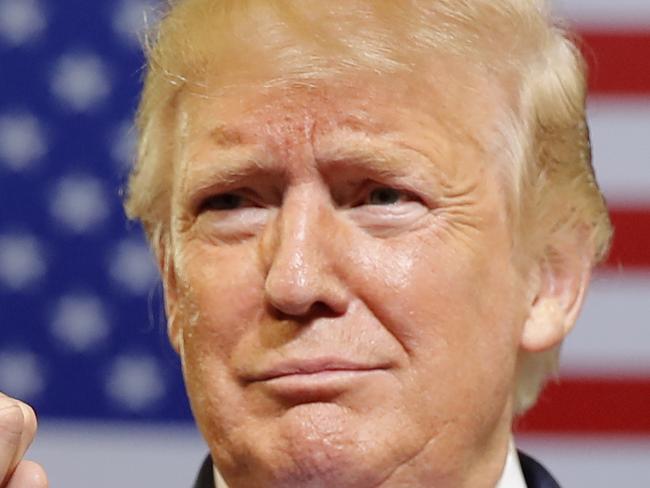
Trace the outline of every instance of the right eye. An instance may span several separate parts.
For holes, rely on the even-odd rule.
[[[383,205],[395,205],[405,198],[404,192],[390,187],[377,187],[370,192],[367,198],[367,203],[370,205],[382,206]]]
[[[235,210],[242,207],[247,203],[247,199],[241,195],[234,193],[224,193],[207,197],[201,204],[199,208],[199,213],[207,211],[220,211]]]

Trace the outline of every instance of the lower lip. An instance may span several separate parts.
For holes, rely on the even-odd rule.
[[[275,394],[284,397],[291,397],[308,401],[314,401],[339,395],[353,387],[359,387],[358,382],[369,379],[383,371],[378,369],[370,370],[330,370],[311,373],[299,373],[280,376],[259,382],[263,387]]]

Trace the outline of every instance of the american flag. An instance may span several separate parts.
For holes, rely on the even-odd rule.
[[[143,61],[138,40],[146,11],[155,17],[156,0],[0,0],[0,390],[31,402],[39,414],[42,430],[29,456],[44,463],[54,487],[189,486],[206,449],[193,427],[176,357],[167,344],[157,272],[138,227],[125,222],[119,196],[133,159],[134,133],[132,122],[141,82]],[[565,487],[650,487],[650,0],[556,0],[557,12],[569,18],[582,36],[584,52],[591,68],[590,118],[597,176],[607,197],[617,234],[609,261],[596,272],[584,312],[564,348],[559,381],[550,385],[537,405],[518,425],[518,444],[544,461]]]

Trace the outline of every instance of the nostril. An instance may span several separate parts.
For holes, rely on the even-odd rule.
[[[329,305],[322,301],[317,301],[309,308],[308,314],[321,317],[336,317],[342,315],[335,310]]]
[[[290,320],[299,324],[307,325],[309,323],[318,318],[334,318],[342,315],[323,301],[316,301],[309,306],[299,311],[295,309],[293,310],[289,310],[285,307],[278,307],[272,303],[269,304],[269,314],[278,320]]]

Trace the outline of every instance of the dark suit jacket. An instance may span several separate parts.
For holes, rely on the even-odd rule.
[[[535,460],[523,453],[519,451],[519,458],[525,480],[528,488],[560,488],[558,484],[546,469]],[[193,488],[215,488],[213,475],[212,460],[208,455],[202,466]]]

